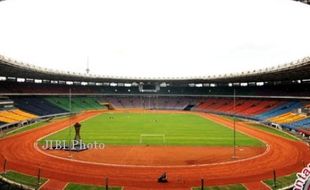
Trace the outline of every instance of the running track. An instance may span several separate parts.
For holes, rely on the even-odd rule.
[[[49,156],[37,151],[34,145],[37,139],[50,133],[59,130],[76,122],[90,118],[102,112],[98,111],[92,111],[78,115],[73,118],[54,122],[42,127],[6,138],[0,140],[0,152],[2,155],[0,167],[2,167],[5,158],[7,161],[6,169],[11,169],[26,173],[33,175],[37,175],[38,169],[41,168],[41,175],[47,178],[65,182],[91,183],[100,185],[104,184],[104,178],[109,177],[109,185],[122,186],[129,189],[138,189],[142,188],[151,189],[183,189],[199,185],[201,177],[205,179],[207,185],[216,185],[238,183],[246,183],[257,182],[267,178],[272,178],[272,170],[275,169],[278,176],[302,170],[304,164],[310,163],[310,154],[309,147],[303,143],[287,140],[260,130],[247,127],[247,123],[237,122],[237,130],[262,140],[268,144],[270,148],[266,153],[258,157],[248,160],[213,165],[174,167],[138,167],[116,166],[100,165],[85,163],[75,162]],[[230,127],[232,127],[231,121],[216,115],[200,113],[202,116]],[[165,184],[160,184],[156,183],[157,177],[165,171],[167,172],[169,179],[169,183]]]

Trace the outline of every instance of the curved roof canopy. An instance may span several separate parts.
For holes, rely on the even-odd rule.
[[[219,83],[242,82],[253,82],[276,81],[290,81],[295,80],[310,79],[310,57],[308,57],[289,63],[268,68],[232,74],[215,75],[198,78],[180,77],[168,78],[164,78],[126,77],[118,77],[97,75],[77,73],[73,72],[67,72],[49,69],[40,67],[33,65],[21,63],[5,57],[0,55],[0,76],[22,78],[41,79],[52,80],[75,81],[100,82],[107,82],[111,81],[115,82],[120,81],[126,82],[137,81],[165,81],[186,82],[190,81],[203,82],[215,82]]]

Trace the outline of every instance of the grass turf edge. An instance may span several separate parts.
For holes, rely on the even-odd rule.
[[[28,186],[33,188],[37,188],[38,186],[38,179],[37,177],[25,174],[13,171],[7,171],[6,173],[2,173],[1,176],[7,179],[20,184]],[[48,180],[44,178],[40,178],[40,182],[39,186],[40,186],[46,182]]]
[[[204,190],[246,190],[246,188],[241,184],[232,184],[228,185],[214,186],[206,186],[205,185]],[[192,190],[201,190],[201,187],[193,187]]]
[[[292,173],[292,174],[284,176],[278,177],[276,180],[276,187],[274,187],[274,183],[273,179],[268,179],[263,181],[264,183],[272,189],[275,190],[279,189],[293,185],[296,179],[297,178],[296,173]]]
[[[246,121],[242,119],[238,118],[236,118],[236,121],[239,122],[244,122],[248,123],[250,127],[259,129],[266,132],[279,136],[283,138],[295,141],[300,141],[300,139],[290,134],[289,134],[283,130],[281,130],[268,126],[262,125],[264,124],[255,123],[251,121],[246,120]],[[228,116],[221,116],[223,117],[230,120],[233,120],[233,118]]]
[[[70,183],[66,185],[65,190],[100,190],[105,189],[105,186],[100,186],[90,185],[80,184]],[[124,188],[120,187],[108,187],[109,190],[121,190]]]
[[[254,128],[257,128],[262,130],[266,132],[268,132],[281,137],[287,139],[295,141],[299,141],[301,140],[296,137],[293,137],[295,136],[289,134],[282,130],[276,129],[272,127],[265,126],[261,124],[251,124],[250,126]]]
[[[0,138],[4,138],[19,134],[24,132],[29,131],[33,129],[39,128],[56,121],[60,121],[59,120],[68,118],[68,116],[64,115],[66,116],[59,116],[55,118],[52,119],[52,121],[48,121],[44,120],[38,121],[34,123],[21,127],[16,128],[8,131],[1,135]]]

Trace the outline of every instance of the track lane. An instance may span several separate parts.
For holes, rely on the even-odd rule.
[[[310,162],[310,154],[309,149],[304,143],[291,141],[265,132],[258,129],[248,128],[246,124],[237,122],[237,129],[240,131],[260,139],[266,142],[270,145],[270,150],[263,156],[248,160],[224,164],[200,166],[171,168],[151,167],[127,167],[107,166],[74,162],[48,156],[37,151],[33,145],[37,139],[52,132],[66,127],[74,123],[94,116],[100,112],[94,111],[80,114],[74,118],[56,122],[43,127],[0,140],[0,152],[8,161],[7,168],[35,175],[37,175],[38,168],[41,168],[41,172],[42,176],[53,179],[67,182],[92,183],[102,185],[105,177],[109,177],[109,181],[111,185],[142,188],[147,187],[160,188],[165,189],[169,188],[174,189],[187,187],[198,186],[201,178],[205,178],[208,185],[218,185],[236,183],[245,183],[257,181],[272,177],[272,170],[276,169],[278,175],[283,175],[303,169],[302,162],[306,163]],[[199,113],[195,113],[227,126],[232,128],[232,122],[219,116],[210,114]],[[169,184],[158,184],[156,181],[157,177],[164,171],[168,172],[169,180]]]

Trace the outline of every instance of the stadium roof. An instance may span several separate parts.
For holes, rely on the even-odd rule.
[[[225,74],[201,77],[195,77],[189,78],[189,77],[161,78],[144,78],[140,77],[136,78],[131,77],[131,78],[122,77],[104,76],[78,73],[61,71],[57,70],[53,70],[29,64],[25,64],[0,55],[0,76],[20,78],[40,79],[61,81],[75,81],[98,82],[108,82],[115,81],[113,82],[121,81],[125,82],[138,81],[176,81],[185,81],[208,82],[224,83],[231,82],[254,82],[277,81],[288,81],[297,80],[310,79],[310,57],[308,57],[289,63],[273,67],[254,70],[238,73]]]
[[[305,3],[310,5],[310,0],[294,0],[296,1]]]

